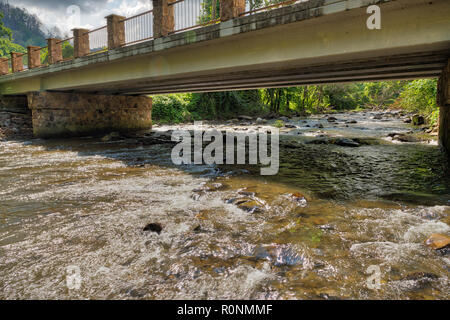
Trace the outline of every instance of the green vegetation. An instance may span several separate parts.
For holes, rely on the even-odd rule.
[[[13,52],[21,52],[25,53],[27,51],[23,47],[13,42],[12,31],[4,25],[3,20],[3,14],[4,13],[0,12],[0,57],[10,57],[10,53]]]
[[[234,118],[240,115],[264,116],[271,115],[300,115],[305,116],[310,114],[339,112],[366,109],[403,109],[412,113],[419,113],[425,116],[430,124],[436,124],[438,117],[438,110],[436,103],[437,80],[433,79],[425,79],[410,81],[396,81],[344,84],[335,84],[319,86],[314,85],[298,87],[254,90],[170,95],[155,97],[153,116],[156,121],[169,122],[180,122],[201,119],[227,119]]]

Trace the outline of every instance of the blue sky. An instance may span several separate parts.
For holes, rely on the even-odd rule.
[[[126,16],[130,16],[148,10],[152,8],[152,0],[9,0],[9,4],[27,9],[27,11],[37,15],[46,26],[50,28],[55,26],[65,33],[70,33],[71,28],[79,27],[92,29],[106,24],[104,17],[112,13]]]

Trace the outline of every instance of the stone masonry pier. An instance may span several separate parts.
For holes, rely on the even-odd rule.
[[[152,125],[151,115],[152,105],[152,99],[147,97],[140,97],[113,95],[100,95],[72,93],[41,92],[43,93],[28,93],[28,105],[32,112],[33,131],[35,136],[44,138],[51,137],[79,136],[114,131],[124,132],[150,129]]]

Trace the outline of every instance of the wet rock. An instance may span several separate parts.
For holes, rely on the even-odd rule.
[[[382,120],[383,118],[384,117],[380,114],[376,114],[378,115],[374,115],[372,118],[372,119],[377,120]]]
[[[450,237],[445,235],[439,234],[432,234],[425,242],[425,244],[429,247],[434,250],[442,249],[446,247],[450,246]]]
[[[408,124],[412,123],[412,119],[410,118],[408,118],[403,121],[403,122]]]
[[[324,128],[323,124],[319,123],[317,124],[315,124],[314,127],[317,128]]]
[[[112,132],[102,137],[101,141],[104,142],[108,142],[120,140],[123,137],[117,132]]]
[[[422,116],[417,114],[412,117],[412,121],[413,125],[417,126],[425,124],[425,118]]]
[[[241,120],[245,120],[249,121],[253,120],[253,118],[249,116],[243,115],[238,116],[238,119]]]
[[[261,118],[257,118],[256,120],[256,124],[259,125],[261,125],[267,123],[267,122],[268,121]]]
[[[350,120],[346,121],[346,124],[355,124],[359,123],[355,120]]]
[[[402,280],[413,280],[417,281],[418,280],[427,279],[434,280],[439,278],[440,277],[436,275],[431,273],[420,272],[416,272],[414,273],[409,274]]]
[[[401,134],[397,134],[391,137],[393,138],[391,139],[402,142],[416,143],[421,141],[420,139],[411,135]]]
[[[345,147],[358,147],[361,145],[353,140],[344,138],[338,138],[334,143],[334,144]]]
[[[298,193],[295,193],[290,195],[290,199],[292,200],[301,206],[306,206],[307,204],[307,200],[302,194]]]
[[[159,223],[150,223],[144,227],[143,231],[148,232],[146,231],[154,232],[158,234],[160,234],[163,229],[162,225]]]
[[[337,120],[337,118],[333,117],[328,117],[327,120],[329,122],[336,122]]]
[[[289,128],[296,129],[297,127],[297,126],[289,124],[285,124],[285,128]]]

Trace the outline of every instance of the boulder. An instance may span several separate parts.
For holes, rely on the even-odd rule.
[[[425,118],[422,116],[417,114],[412,117],[412,121],[413,125],[417,126],[425,124]]]
[[[268,121],[261,118],[257,118],[256,120],[256,124],[259,125],[261,125],[267,123],[267,122]]]
[[[154,232],[158,234],[160,234],[163,228],[161,224],[157,223],[150,223],[144,227],[143,231],[147,231]]]
[[[246,120],[250,121],[254,119],[253,118],[249,116],[243,115],[237,117],[239,118],[237,119],[242,120]]]
[[[335,139],[337,140],[333,143],[336,145],[346,147],[359,147],[360,145],[359,143],[353,140],[345,138],[338,138],[340,139]]]
[[[105,136],[101,139],[103,143],[104,142],[107,142],[119,140],[122,138],[120,134],[121,133],[115,132],[111,132],[111,133]]]
[[[333,122],[337,121],[337,118],[333,117],[328,117],[327,120],[329,122]]]
[[[425,242],[425,244],[429,247],[434,250],[442,249],[450,245],[450,237],[445,235],[439,234],[432,234]]]

